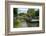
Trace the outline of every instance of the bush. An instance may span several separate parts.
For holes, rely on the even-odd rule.
[[[21,21],[19,19],[15,19],[17,20],[14,20],[14,27],[16,27],[16,28],[20,26]]]

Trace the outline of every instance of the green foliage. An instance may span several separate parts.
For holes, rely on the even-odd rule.
[[[39,16],[39,10],[38,10],[36,11],[35,12],[35,16]]]
[[[35,10],[33,9],[28,9],[27,13],[29,14],[26,15],[31,16],[35,16]]]
[[[20,26],[21,21],[18,19],[17,18],[14,22],[14,27],[16,27],[16,28]]]
[[[18,8],[13,8],[13,12],[14,16],[18,16],[17,15]]]

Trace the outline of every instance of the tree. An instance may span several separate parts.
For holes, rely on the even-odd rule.
[[[18,15],[17,14],[18,8],[13,8],[13,13],[14,17]]]
[[[35,16],[39,16],[39,10],[38,10],[36,11],[35,12]]]
[[[35,16],[35,10],[33,9],[28,9],[27,14],[28,12],[28,16],[29,15]]]

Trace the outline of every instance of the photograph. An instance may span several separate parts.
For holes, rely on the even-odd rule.
[[[13,1],[9,1],[4,4],[6,4],[5,8],[6,6],[5,11],[5,22],[6,26],[5,24],[6,28],[5,26],[6,34],[7,35],[20,35],[31,34],[35,34],[44,33],[45,31],[45,3],[41,3],[29,2],[25,2]]]
[[[19,28],[32,27],[39,27],[39,8],[13,8],[13,28]]]

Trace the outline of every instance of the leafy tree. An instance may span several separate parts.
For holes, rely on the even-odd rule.
[[[17,14],[18,8],[13,8],[13,11],[14,17],[18,15]]]
[[[39,10],[38,10],[36,11],[35,12],[35,16],[39,16]]]
[[[28,16],[29,15],[35,16],[35,10],[33,9],[28,9],[27,14],[28,12]]]

